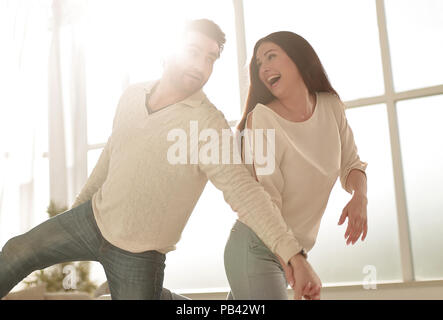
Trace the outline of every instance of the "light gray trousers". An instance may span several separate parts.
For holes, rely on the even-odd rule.
[[[225,270],[231,290],[227,298],[238,300],[288,300],[288,295],[287,290],[288,284],[282,267],[278,259],[249,227],[237,220],[232,229],[229,238],[225,247],[224,258]]]

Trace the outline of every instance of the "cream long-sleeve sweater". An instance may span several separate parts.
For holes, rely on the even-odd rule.
[[[145,102],[155,82],[132,85],[124,92],[119,102],[114,120],[112,133],[107,142],[96,165],[72,207],[76,206],[91,199],[94,215],[103,237],[116,246],[131,252],[154,250],[165,253],[174,249],[189,218],[206,184],[208,179],[222,192],[226,201],[238,215],[239,220],[251,227],[272,251],[280,255],[286,262],[303,248],[284,221],[280,211],[264,188],[254,178],[242,163],[232,164],[194,162],[191,155],[190,147],[195,148],[192,126],[198,125],[198,135],[203,129],[212,128],[222,137],[222,131],[230,128],[223,114],[213,106],[201,90],[182,101],[152,113],[146,107]],[[168,140],[168,135],[172,132],[176,134],[181,132],[187,135],[187,164],[171,164],[168,160],[168,151],[175,142]],[[220,137],[218,145],[220,155],[227,150]],[[205,141],[199,140],[197,145],[200,149],[205,145]],[[232,160],[233,147],[229,152]],[[231,134],[231,147],[234,140]]]
[[[364,174],[368,164],[360,160],[352,131],[346,118],[344,105],[337,96],[324,92],[318,92],[314,112],[308,120],[300,122],[290,121],[282,117],[270,108],[262,104],[258,104],[248,116],[249,127],[254,132],[258,129],[262,129],[265,137],[268,129],[275,129],[275,171],[269,175],[260,175],[259,171],[263,166],[256,162],[246,165],[251,174],[256,176],[279,208],[285,220],[305,250],[311,250],[316,240],[322,216],[326,207],[330,193],[339,176],[342,187],[348,192],[352,192],[346,188],[346,182],[349,172],[354,169],[361,170]],[[254,154],[254,136],[250,137],[249,143],[244,143],[242,153],[249,152],[251,158]],[[250,149],[245,148],[250,145]]]

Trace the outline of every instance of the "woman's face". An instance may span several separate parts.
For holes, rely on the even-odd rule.
[[[286,97],[294,91],[294,86],[302,84],[304,87],[304,83],[296,65],[286,53],[286,52],[277,45],[271,42],[264,42],[258,48],[256,56],[256,61],[258,68],[259,78],[275,97],[279,99]]]

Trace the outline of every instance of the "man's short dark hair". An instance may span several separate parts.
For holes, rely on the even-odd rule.
[[[186,24],[185,31],[194,31],[199,32],[207,36],[217,42],[221,54],[224,47],[226,41],[224,33],[219,26],[212,21],[207,19],[199,19],[190,21]]]

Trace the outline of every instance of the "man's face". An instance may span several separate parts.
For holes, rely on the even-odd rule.
[[[169,74],[175,86],[179,87],[182,90],[191,94],[202,88],[208,80],[213,70],[213,66],[219,55],[219,48],[216,41],[199,32],[187,32],[182,40],[182,44],[177,53],[167,61],[165,71]]]

